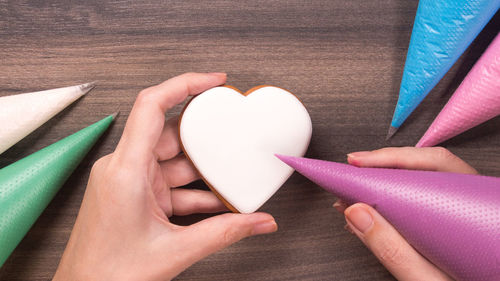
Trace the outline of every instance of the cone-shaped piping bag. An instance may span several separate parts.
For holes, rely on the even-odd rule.
[[[460,85],[446,105],[433,122],[422,138],[416,146],[420,147],[433,146],[457,135],[490,119],[500,115],[500,34],[498,34],[485,52],[476,63]]]
[[[94,144],[110,125],[114,116],[108,116],[100,121],[69,136],[4,168],[0,169],[0,267],[22,239],[63,184]]]
[[[92,89],[96,83],[88,83],[80,85],[37,92],[0,97],[0,131],[0,154],[25,137],[50,119],[69,105]]]
[[[399,97],[391,124],[393,131],[399,127],[441,79],[470,44],[500,7],[500,0],[420,0],[415,19],[400,89]]]
[[[348,203],[364,202],[376,208],[407,240],[412,246],[428,259],[457,280],[500,280],[500,179],[492,177],[438,172],[372,168],[359,168],[349,165],[325,161],[287,156],[277,156],[283,161],[314,182]]]

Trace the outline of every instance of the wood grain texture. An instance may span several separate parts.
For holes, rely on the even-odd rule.
[[[19,143],[0,156],[1,168],[74,132],[119,109],[121,114],[114,125],[93,148],[0,271],[0,280],[49,280],[53,275],[68,238],[81,202],[92,163],[101,156],[112,152],[118,141],[137,93],[144,88],[187,71],[207,72],[224,71],[228,73],[228,83],[244,91],[256,85],[269,84],[284,87],[300,97],[310,112],[313,123],[313,136],[308,156],[342,162],[348,152],[391,146],[414,145],[499,30],[500,16],[496,15],[446,76],[429,95],[389,143],[384,140],[394,110],[417,2],[413,0],[390,0],[236,1],[224,0],[202,1],[72,1],[0,1],[0,96],[71,85],[98,80],[98,87]],[[359,241],[343,229],[345,219],[331,208],[334,198],[296,173],[262,209],[274,215],[281,229],[277,233],[246,239],[197,263],[179,276],[177,280],[394,280],[391,276]],[[486,175],[500,176],[500,119],[496,118],[445,143],[447,147]],[[189,224],[205,216],[173,217],[175,223]],[[180,112],[180,105],[166,115],[173,116]],[[197,182],[190,187],[200,187],[203,183]]]

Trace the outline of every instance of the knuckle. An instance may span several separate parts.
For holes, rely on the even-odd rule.
[[[186,95],[190,93],[192,93],[191,85],[189,81],[190,80],[184,80],[183,83],[185,90],[184,88],[184,93],[186,93]],[[184,95],[183,99],[185,97]]]
[[[91,173],[94,173],[100,170],[103,165],[103,161],[101,157],[100,159],[96,160],[92,166],[91,171]]]
[[[393,163],[392,166],[397,169],[404,169],[408,166],[411,166],[407,163],[411,160],[404,159],[399,157],[397,157],[393,159]]]
[[[225,245],[229,245],[237,241],[239,236],[238,234],[238,230],[237,229],[233,227],[230,227],[225,230],[224,231],[222,239],[222,243]]]
[[[186,78],[191,78],[195,76],[197,74],[194,72],[187,72],[182,75]]]
[[[374,150],[378,152],[385,153],[391,152],[395,149],[391,147],[383,147],[385,148],[381,148],[376,150]]]
[[[380,241],[378,248],[377,253],[378,258],[385,263],[392,265],[402,265],[407,264],[409,258],[404,246],[402,242],[398,240],[397,241],[385,239]]]
[[[405,169],[412,168],[416,166],[417,166],[418,160],[414,155],[414,147],[410,147],[406,146],[407,147],[403,147],[396,149],[398,150],[393,150],[393,157],[394,167],[400,169]]]
[[[95,161],[91,169],[91,173],[95,173],[103,169],[107,164],[111,156],[111,154],[109,154],[107,155],[102,157]]]
[[[440,159],[444,159],[445,160],[450,159],[455,157],[456,156],[447,149],[443,147],[436,147],[434,148],[433,148],[437,157]]]
[[[251,234],[251,225],[248,224],[242,221],[237,219],[237,217],[233,214],[226,213],[226,214],[221,215],[226,222],[226,226],[222,233],[221,242],[224,247],[234,243],[242,239],[242,238]]]
[[[151,88],[147,88],[142,90],[141,90],[138,95],[137,100],[138,103],[144,103],[148,102],[151,98],[152,94],[152,92]]]
[[[194,72],[187,72],[182,75],[182,82],[185,89],[184,88],[185,93],[190,93],[194,92],[191,90],[193,90],[191,86],[192,86],[191,84],[199,78],[198,74]]]

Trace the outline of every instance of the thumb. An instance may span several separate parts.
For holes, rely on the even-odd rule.
[[[359,203],[351,206],[345,210],[347,223],[356,236],[367,246],[380,261],[397,279],[402,281],[419,280],[452,280],[443,272],[416,251],[391,224],[387,221],[374,209],[366,204]]]
[[[188,244],[184,248],[190,250],[186,258],[186,265],[188,266],[209,255],[234,243],[242,239],[250,236],[269,233],[277,231],[277,225],[273,217],[267,213],[237,214],[227,213],[206,219],[183,229],[183,243]]]

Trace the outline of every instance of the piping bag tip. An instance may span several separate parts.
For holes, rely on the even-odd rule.
[[[295,169],[295,165],[294,165],[296,161],[293,160],[296,160],[296,157],[283,155],[279,154],[274,154],[277,158],[289,166]]]
[[[88,83],[82,84],[80,86],[81,91],[85,94],[92,90],[97,85],[97,81],[93,81]]]
[[[310,178],[310,174],[311,170],[310,167],[315,163],[322,160],[303,158],[305,157],[300,157],[285,155],[275,154],[276,157],[299,173],[310,179],[314,182],[314,178]]]
[[[118,111],[114,112],[114,113],[110,115],[114,121],[115,119],[116,121],[117,116],[119,116],[120,111]]]
[[[393,137],[394,135],[398,130],[398,128],[391,126],[390,125],[387,136],[386,137],[386,141]]]

